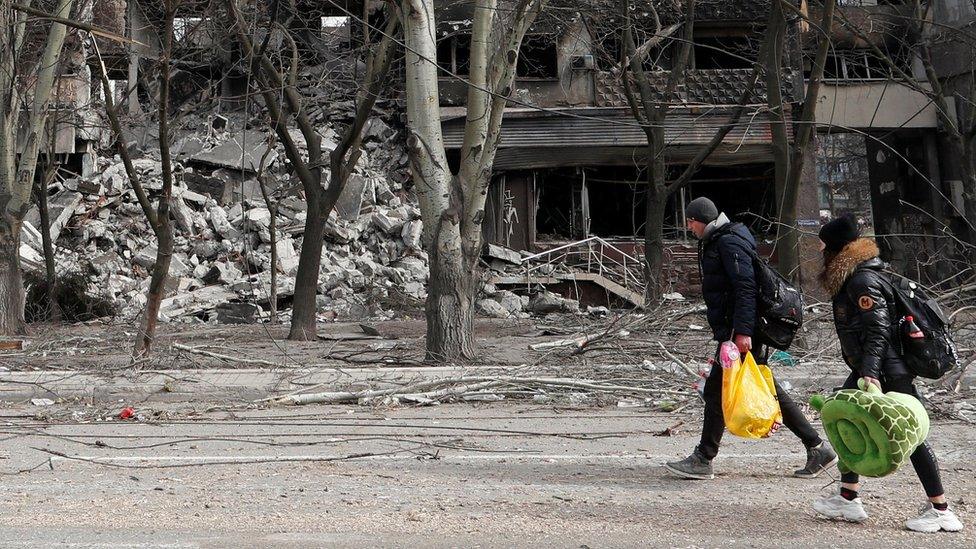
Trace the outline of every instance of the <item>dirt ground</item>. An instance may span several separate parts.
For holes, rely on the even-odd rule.
[[[837,489],[835,470],[816,480],[793,479],[789,473],[804,462],[800,444],[787,432],[761,442],[725,437],[713,481],[685,481],[670,476],[660,464],[689,452],[696,442],[699,416],[693,411],[674,414],[612,408],[574,409],[520,403],[386,409],[341,406],[179,414],[160,422],[38,423],[27,409],[6,409],[0,453],[0,545],[7,547],[609,547],[919,547],[968,548],[976,546],[972,495],[976,492],[976,471],[969,452],[976,438],[973,425],[945,422],[935,424],[931,440],[939,456],[949,497],[969,529],[957,534],[914,534],[902,527],[924,498],[911,468],[864,484],[863,497],[871,518],[859,526],[818,519],[809,507],[814,499]]]
[[[971,451],[976,442],[974,371],[963,377],[957,392],[939,383],[922,384],[934,424],[931,440],[939,456],[950,500],[969,528],[961,534],[924,536],[904,531],[903,523],[923,500],[911,468],[866,484],[864,499],[872,518],[863,525],[837,524],[817,519],[809,507],[813,499],[836,490],[836,472],[815,481],[794,480],[789,473],[803,463],[802,449],[787,431],[760,443],[726,436],[713,482],[675,480],[660,467],[664,461],[688,454],[697,440],[702,408],[688,375],[668,355],[698,371],[714,349],[699,315],[691,309],[659,316],[596,319],[565,315],[522,320],[478,320],[479,358],[444,369],[423,363],[423,320],[412,318],[369,324],[379,335],[368,336],[358,322],[322,324],[319,342],[290,342],[283,326],[162,325],[151,360],[132,363],[129,354],[134,328],[127,325],[34,326],[23,351],[0,352],[0,385],[17,375],[75,372],[134,380],[181,371],[256,376],[264,369],[277,375],[297,366],[303,373],[342,369],[342,377],[361,379],[458,375],[496,371],[662,385],[675,394],[666,408],[659,402],[574,390],[513,394],[499,402],[484,401],[419,407],[406,403],[288,407],[246,400],[223,400],[190,385],[177,403],[139,400],[136,421],[118,421],[118,410],[130,402],[123,393],[101,402],[71,397],[37,406],[28,399],[5,403],[0,419],[0,547],[486,547],[537,546],[582,547],[920,547],[975,547],[973,505],[976,477]],[[779,380],[800,403],[837,385],[848,373],[823,322],[814,321],[788,357],[773,367]],[[573,344],[532,351],[529,346],[573,339],[598,334],[582,352]]]

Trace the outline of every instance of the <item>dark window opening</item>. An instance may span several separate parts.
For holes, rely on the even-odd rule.
[[[557,51],[555,37],[547,35],[525,37],[521,46],[516,68],[516,76],[522,78],[554,78],[558,77]]]
[[[900,48],[887,54],[890,58],[882,58],[870,51],[860,50],[837,51],[828,54],[824,70],[824,78],[830,80],[878,80],[896,78],[896,71],[891,67],[892,61],[901,71],[910,72],[911,62],[911,57],[904,48]]]
[[[470,35],[453,35],[441,39],[437,44],[437,63],[439,67],[439,76],[444,77],[448,77],[452,75],[467,76],[469,73],[470,51]]]
[[[572,238],[574,232],[574,223],[578,222],[578,215],[574,217],[574,212],[579,209],[578,205],[574,204],[573,185],[579,177],[574,174],[571,180],[564,177],[553,177],[549,172],[537,177],[538,208],[536,216],[536,232],[540,240],[563,240]]]
[[[749,38],[742,36],[715,37],[711,36],[703,37],[695,36],[693,50],[694,56],[694,68],[701,70],[724,69],[738,69],[751,68],[758,48]]]

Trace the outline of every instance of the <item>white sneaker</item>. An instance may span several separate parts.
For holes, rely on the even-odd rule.
[[[905,525],[909,530],[926,533],[933,533],[943,530],[949,532],[957,532],[963,530],[963,525],[953,511],[950,510],[942,511],[935,509],[931,502],[924,505],[920,510],[920,516],[907,520]]]
[[[867,519],[868,515],[863,506],[861,499],[848,500],[840,495],[837,494],[815,501],[813,505],[814,510],[819,514],[834,520],[841,520],[859,523]]]

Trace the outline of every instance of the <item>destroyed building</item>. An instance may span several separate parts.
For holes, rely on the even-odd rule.
[[[598,236],[610,246],[612,255],[642,258],[645,211],[647,137],[634,118],[623,93],[619,75],[620,27],[619,2],[573,2],[574,9],[559,9],[562,4],[543,12],[528,33],[520,51],[513,102],[506,111],[487,211],[486,236],[491,242],[536,253]],[[695,15],[694,40],[686,83],[680,91],[684,104],[672,106],[666,119],[667,164],[675,171],[687,164],[729,120],[749,82],[769,7],[768,1],[753,0],[731,4],[698,3]],[[669,270],[665,279],[681,291],[692,290],[695,273],[694,250],[684,229],[683,208],[695,196],[710,195],[731,216],[746,222],[763,237],[776,232],[767,221],[775,215],[773,152],[769,110],[756,108],[748,123],[737,125],[696,174],[690,186],[670,200],[665,226]],[[463,75],[466,70],[467,43],[470,35],[470,6],[454,5],[439,20],[439,64]],[[465,114],[463,84],[445,73],[440,84],[445,144],[456,153],[462,142]],[[782,73],[789,118],[804,82],[800,61],[799,17],[789,18],[789,47]],[[654,68],[649,77],[663,85],[669,73],[666,69],[680,42],[670,39],[654,53]],[[653,32],[652,17],[640,7],[634,11],[644,31]],[[816,194],[804,202],[802,218],[816,218]],[[679,15],[660,6],[663,24]],[[764,92],[758,90],[752,102],[758,107],[765,103]],[[804,188],[816,189],[811,175]],[[792,124],[786,126],[792,141]]]
[[[827,217],[849,211],[857,215],[864,229],[877,237],[885,259],[891,261],[896,270],[932,283],[946,280],[958,271],[958,266],[947,265],[944,258],[957,255],[956,241],[947,234],[946,228],[962,235],[966,216],[971,220],[975,212],[966,212],[962,197],[962,161],[952,153],[916,44],[912,42],[916,21],[912,3],[865,0],[840,3],[831,36],[834,47],[829,56],[817,108],[818,138],[822,150],[818,157],[821,211]],[[968,106],[974,59],[972,47],[957,35],[976,19],[972,2],[953,0],[932,1],[933,63],[948,96],[951,118],[964,124],[972,118]],[[917,87],[897,74],[890,60],[922,86]],[[805,38],[806,47],[813,49],[813,30]],[[819,10],[811,7],[811,18],[819,18]]]

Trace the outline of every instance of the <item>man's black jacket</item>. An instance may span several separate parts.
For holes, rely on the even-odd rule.
[[[715,341],[729,341],[734,334],[753,335],[756,322],[757,306],[757,287],[754,269],[755,240],[747,227],[740,223],[732,223],[722,213],[719,218],[708,225],[699,246],[699,259],[703,296],[707,309],[707,319]]]

